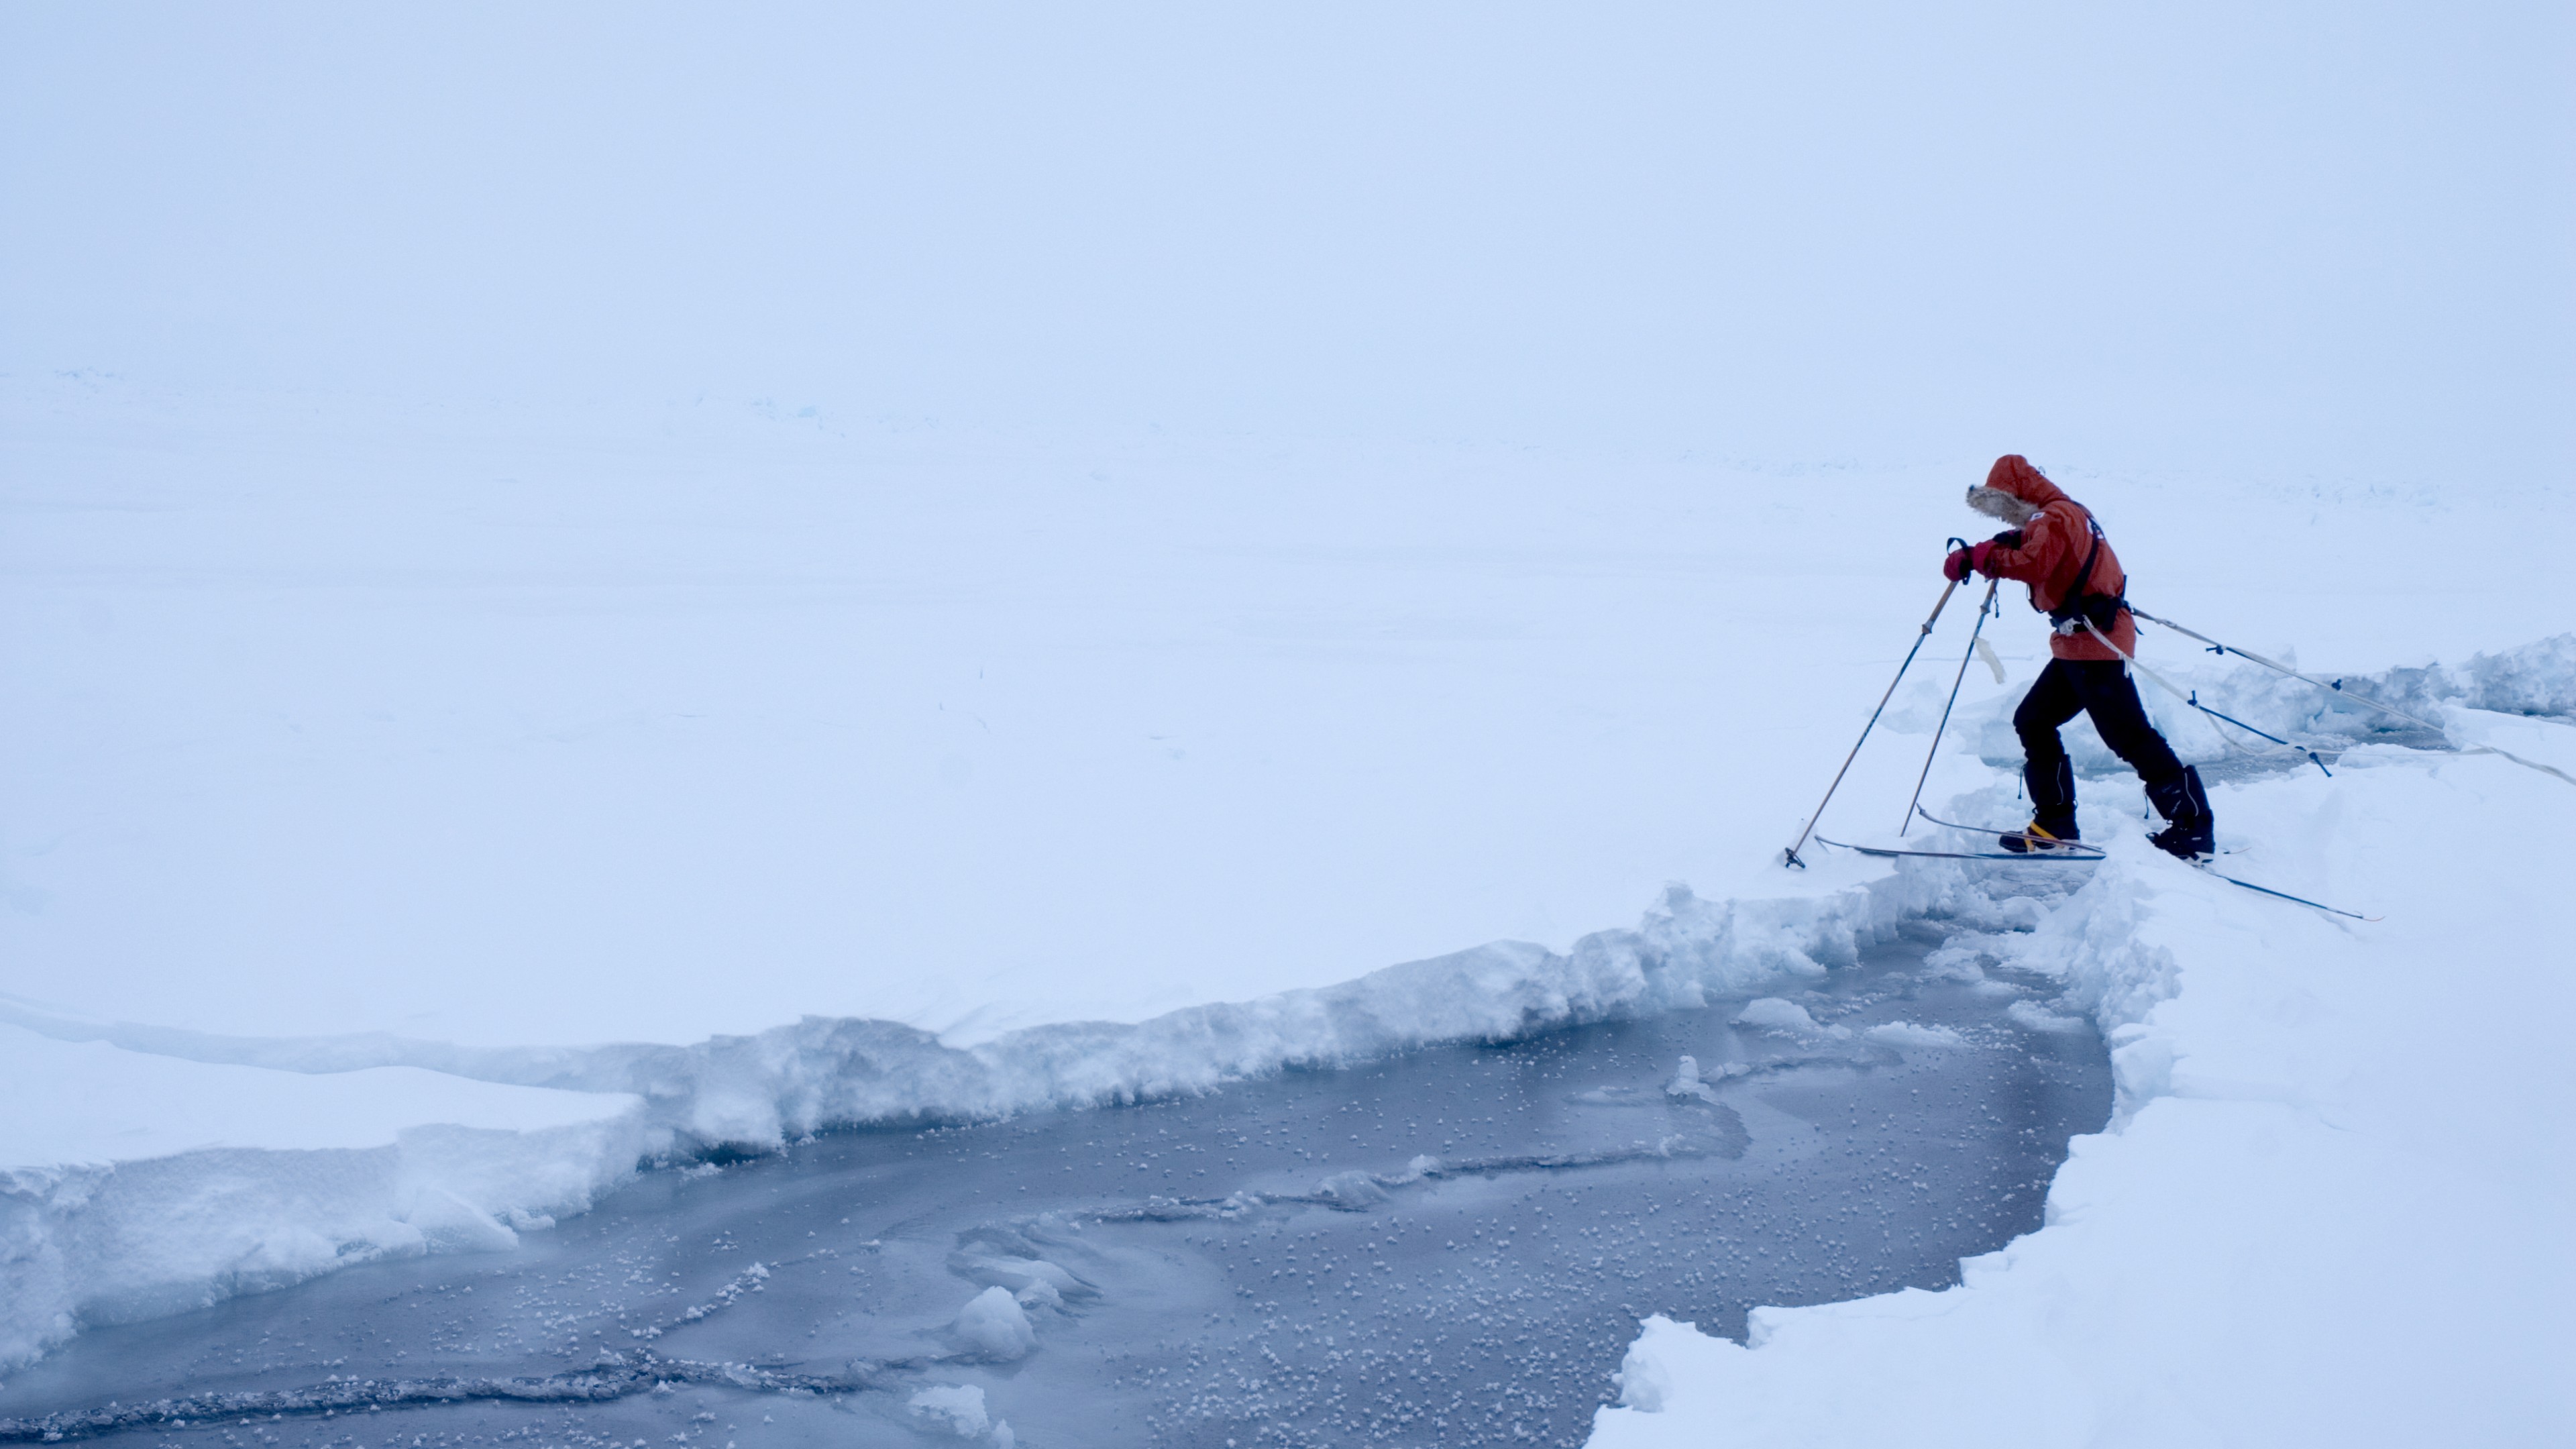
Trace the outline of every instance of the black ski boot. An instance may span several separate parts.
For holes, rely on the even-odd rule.
[[[2024,779],[2033,803],[2034,819],[2023,831],[2006,833],[1997,838],[2001,849],[2018,854],[2051,851],[2060,848],[2060,843],[2080,841],[2075,808],[2074,778],[2070,760],[2062,754],[2048,767],[2026,761]]]
[[[2180,859],[2196,863],[2215,859],[2214,818],[2196,767],[2185,767],[2179,776],[2146,787],[2150,802],[2168,822],[2167,828],[2150,836],[2151,844]]]

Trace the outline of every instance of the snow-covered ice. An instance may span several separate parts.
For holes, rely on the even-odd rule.
[[[600,1202],[845,1125],[946,1123],[1188,1096],[1262,1077],[1722,1005],[1777,1046],[1892,1071],[1968,1070],[2004,1038],[2115,1052],[2118,1110],[2050,1186],[2050,1222],[1941,1290],[1759,1312],[1743,1346],[1648,1316],[1600,1442],[2559,1442],[2576,1436],[2546,1385],[2567,1358],[2565,833],[2576,768],[2576,442],[2565,16],[2544,6],[2103,11],[1376,8],[864,11],[788,3],[756,16],[668,7],[155,13],[30,3],[0,18],[0,1365],[247,1292],[530,1249]],[[1811,847],[1805,873],[1777,865],[1931,604],[1959,493],[2002,450],[2030,453],[2106,522],[2144,608],[2343,685],[2322,690],[2148,627],[2149,711],[2213,785],[2226,873],[2384,919],[2326,918],[2151,855],[2134,780],[2074,725],[2095,864],[1886,862]],[[2019,824],[2010,713],[2044,649],[2012,589],[1973,669],[1955,600],[1822,822],[1837,840],[1954,841],[1900,815],[1957,670],[1965,681],[1923,799],[1957,820]],[[1930,977],[1994,1011],[1959,1028],[1885,1008],[1855,1033],[1824,1005],[1875,941],[1939,920]],[[991,1287],[1044,1339],[1081,1280],[960,1265],[922,1320],[955,1330],[965,1287]],[[1659,1111],[1714,1112],[1745,1076],[1671,1042],[1630,1086]],[[1312,1188],[1354,1211],[1442,1178],[1429,1151]],[[901,1426],[1008,1443],[974,1385],[949,1385]],[[2356,692],[2438,724],[2393,729]]]
[[[1625,460],[1632,501],[1565,505],[1544,455],[1461,475],[1478,500],[1377,517],[1387,561],[1314,592],[1312,551],[1178,567],[1243,525],[1234,512],[1187,520],[1189,470],[1279,466],[1189,438],[1135,446],[1166,483],[1050,514],[1048,445],[916,439],[866,467],[979,479],[978,508],[1079,524],[1088,553],[957,531],[948,557],[995,580],[1059,577],[1065,588],[988,584],[977,631],[1035,630],[1055,642],[1019,656],[1044,677],[957,730],[941,706],[944,606],[905,605],[870,637],[922,666],[909,718],[861,708],[891,677],[810,671],[830,632],[777,650],[780,630],[862,625],[879,606],[861,592],[750,609],[724,591],[677,592],[636,614],[609,560],[653,578],[710,516],[735,518],[746,578],[844,515],[811,480],[864,444],[752,413],[710,415],[657,447],[771,469],[775,493],[667,485],[668,528],[598,536],[600,580],[384,587],[390,568],[499,569],[549,509],[615,496],[599,460],[647,456],[614,414],[565,423],[601,430],[553,496],[487,491],[492,523],[403,526],[400,494],[340,533],[272,539],[253,519],[331,495],[282,455],[254,400],[215,415],[100,384],[47,382],[18,393],[22,427],[55,477],[161,490],[149,508],[43,513],[43,560],[12,575],[21,603],[12,667],[70,704],[12,718],[15,739],[59,768],[12,786],[7,1023],[53,1050],[275,1083],[274,1113],[243,1092],[225,1125],[103,1120],[70,1105],[191,1093],[140,1071],[114,1096],[25,1063],[16,1183],[11,1342],[22,1357],[77,1327],[274,1284],[372,1254],[485,1245],[590,1201],[656,1152],[769,1147],[838,1123],[981,1115],[1201,1089],[1239,1076],[1677,1005],[1833,969],[1871,932],[1944,901],[1954,877],[1823,853],[1803,876],[1773,864],[1845,743],[1798,729],[1766,678],[1863,714],[1894,662],[1847,642],[1903,634],[1929,592],[1901,533],[1848,535],[1886,558],[1789,610],[1764,603],[1783,578],[1677,558],[1643,570],[1610,541],[1745,477]],[[2376,743],[2368,716],[2150,631],[2146,662],[2217,708],[2323,751],[2335,775],[2263,759],[2218,786],[2230,871],[2402,919],[2406,878],[2372,889],[2319,870],[2316,845],[2483,837],[2487,822],[2369,804],[2391,779],[2494,770],[2523,809],[2566,787],[2493,756],[2433,756]],[[428,1093],[389,1111],[367,1173],[304,1221],[247,1194],[177,1230],[173,1187],[142,1194],[129,1235],[184,1247],[134,1259],[82,1228],[73,1162],[135,1159],[108,1135],[145,1124],[160,1182],[229,1168],[216,1140],[282,1168],[321,1143],[295,1092],[399,1071],[508,1092],[491,1103],[608,1102],[586,1123],[482,1114]],[[2525,645],[2394,592],[2293,621],[2302,655],[2445,721],[2458,742],[2562,760],[2566,725],[2468,704],[2553,701],[2556,637]],[[2132,555],[2172,560],[2173,613],[2253,649],[2290,654],[2268,596],[2242,588],[2259,543],[2192,532],[2178,481],[2090,479]],[[2486,597],[2501,617],[2565,538],[2544,485],[2469,496],[2333,492],[2343,536],[2395,537],[2436,516],[2489,530],[2508,561]],[[1971,672],[1929,795],[1958,818],[2012,819],[2007,712],[2035,664],[2032,631],[1996,624],[2011,679]],[[1840,832],[1885,838],[1941,703],[1934,669],[1908,683],[1828,818]],[[2117,924],[2174,889],[2136,859],[2135,792],[2080,726],[2071,735],[2110,860],[2092,869],[2088,909]],[[1781,490],[1758,521],[1787,550],[1857,497],[1938,521],[1967,462]],[[1061,650],[1204,712],[1212,745],[1134,757],[1119,740],[1163,733],[1124,689],[1047,662]],[[1493,533],[1493,587],[1458,595],[1453,517],[1501,530],[1493,479],[1518,472],[1525,545]],[[2166,989],[2154,975],[2071,981],[2049,1018],[2125,1024]],[[1435,599],[1519,631],[1342,643],[1351,618],[1401,617]],[[1634,614],[1757,621],[1718,668],[1630,628]],[[2317,526],[2317,488],[2244,484],[2230,502],[2251,536]],[[884,769],[877,837],[837,833],[859,802],[804,814],[809,782]],[[408,461],[379,450],[354,423],[321,456],[400,474],[465,451],[436,416]],[[428,1140],[451,1152],[441,1188],[471,1209],[432,1232],[401,1161]],[[2189,757],[2234,761],[2216,724],[2151,691],[2150,708]],[[1212,628],[1249,588],[1311,641],[1283,651],[1275,628]],[[2293,908],[2191,876],[2251,932]],[[106,443],[152,405],[168,408],[169,452]],[[949,504],[886,568],[927,578]],[[716,781],[680,814],[635,811],[671,783]],[[210,561],[260,548],[289,555],[234,583]],[[1009,776],[990,800],[941,761]],[[396,672],[372,667],[394,628],[414,639]],[[195,492],[207,460],[228,458],[239,482]],[[1356,724],[1394,718],[1411,734],[1361,744]],[[658,706],[633,693],[627,662],[660,678]],[[377,560],[334,584],[319,554]],[[2243,801],[2301,799],[2278,828]],[[343,963],[362,951],[378,962],[358,990]],[[1060,602],[1121,579],[1098,609]],[[1326,452],[1384,475],[1390,455]],[[1358,835],[1296,821],[1374,821]],[[580,719],[666,722],[591,731]]]
[[[12,1165],[132,1161],[221,1148],[305,1151],[388,1146],[406,1128],[428,1122],[495,1132],[529,1132],[591,1125],[632,1114],[642,1105],[634,1096],[503,1085],[410,1066],[370,1067],[324,1075],[277,1071],[129,1050],[100,1042],[63,1041],[0,1021],[0,1096],[16,1104],[44,1103],[44,1110],[12,1112],[0,1120],[0,1162]]]
[[[2093,881],[2007,951],[2016,966],[2053,975],[2112,1043],[2120,1098],[2110,1131],[2081,1139],[2050,1189],[2047,1227],[1966,1265],[1960,1287],[1756,1313],[1743,1346],[1655,1317],[1629,1352],[1620,1407],[1602,1412],[1592,1443],[1605,1449],[1684,1444],[2549,1444],[2576,1430],[2559,1371],[2572,1346],[2563,1306],[2576,1279],[2565,1219],[2572,1146],[2562,1107],[2576,1080],[2560,1038],[2576,1000],[2565,943],[2547,920],[2576,867],[2566,828],[2576,791],[2497,758],[2347,752],[2333,780],[2308,769],[2216,791],[2226,870],[2386,916],[2361,926],[2242,891],[2163,861],[2125,831]],[[2576,765],[2576,726],[2453,713],[2466,738],[2505,730],[2537,757]],[[2044,1030],[2052,1013],[2015,1002],[2014,1019]]]

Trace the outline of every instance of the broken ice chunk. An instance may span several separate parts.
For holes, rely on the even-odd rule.
[[[934,1431],[945,1430],[959,1439],[987,1440],[1000,1449],[1013,1449],[1016,1438],[1006,1422],[990,1418],[983,1389],[976,1385],[946,1384],[927,1387],[913,1394],[907,1403],[913,1417]]]
[[[960,1311],[954,1326],[957,1336],[973,1349],[993,1361],[1010,1362],[1026,1357],[1036,1346],[1034,1328],[1023,1307],[1006,1287],[988,1287]]]
[[[1668,1095],[1676,1097],[1688,1097],[1712,1103],[1718,1099],[1712,1087],[1702,1080],[1696,1057],[1684,1055],[1679,1060],[1675,1075],[1665,1088]]]
[[[1849,1028],[1837,1026],[1828,1027],[1819,1024],[1804,1007],[1783,998],[1767,997],[1753,1000],[1733,1019],[1735,1023],[1779,1032],[1840,1038],[1850,1036]]]
[[[1388,1201],[1390,1195],[1374,1176],[1364,1171],[1352,1170],[1328,1177],[1318,1184],[1318,1191],[1335,1207],[1347,1210],[1364,1210]]]

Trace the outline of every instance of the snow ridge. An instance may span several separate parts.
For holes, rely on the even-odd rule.
[[[2355,694],[2429,720],[2445,721],[2445,706],[2576,723],[2576,633],[2564,633],[2493,654],[2478,653],[2460,665],[2433,664],[2342,676],[2328,669],[2321,677],[2344,682]],[[2188,666],[2174,667],[2170,649],[2141,660],[2187,684],[2209,705],[2277,734],[2323,738],[2340,737],[2360,742],[2418,734],[2415,728],[2356,701],[2247,663],[2196,656]],[[2262,650],[2299,668],[2295,649]],[[2176,701],[2154,700],[2161,717]]]
[[[1197,1092],[1286,1068],[1350,1063],[1444,1041],[1508,1040],[1573,1024],[1668,1010],[1849,964],[1906,920],[1935,914],[1994,929],[2021,919],[1952,874],[1905,874],[1805,897],[1711,903],[1674,884],[1636,929],[1595,932],[1564,953],[1507,941],[1383,969],[1340,985],[1186,1009],[1139,1023],[1076,1022],[1027,1028],[966,1049],[887,1020],[821,1018],[696,1044],[483,1050],[381,1035],[266,1041],[139,1025],[84,1022],[0,996],[0,1018],[52,1036],[208,1061],[323,1074],[406,1064],[500,1083],[636,1095],[636,1110],[597,1122],[525,1132],[418,1126],[385,1148],[284,1151],[217,1148],[134,1162],[23,1167],[0,1172],[0,1364],[25,1362],[89,1326],[180,1312],[385,1256],[512,1247],[518,1232],[585,1208],[648,1159],[768,1149],[819,1130],[883,1122],[961,1120]]]
[[[556,1215],[580,1212],[625,1178],[665,1138],[637,1114],[520,1132],[427,1124],[403,1130],[394,1144],[370,1149],[279,1150],[214,1148],[131,1162],[0,1168],[0,1367],[25,1363],[90,1326],[136,1321],[206,1307],[236,1295],[285,1287],[351,1264],[437,1252],[505,1249],[516,1245],[518,1231],[550,1227]]]
[[[878,1019],[811,1017],[750,1036],[720,1036],[695,1044],[479,1049],[378,1034],[297,1040],[227,1037],[172,1028],[80,1021],[0,996],[0,1018],[66,1040],[96,1040],[168,1055],[310,1073],[405,1064],[498,1083],[642,1096],[648,1121],[679,1152],[766,1150],[817,1130],[885,1122],[981,1119],[1052,1107],[1101,1105],[1192,1092],[1291,1067],[1342,1064],[1439,1042],[1508,1040],[1573,1024],[1685,1007],[1780,978],[1822,975],[1909,918],[1931,913],[1987,921],[1998,908],[1958,878],[1905,876],[1814,897],[1711,903],[1674,884],[1637,928],[1589,934],[1564,953],[1510,940],[1382,969],[1342,984],[1180,1010],[1139,1023],[1073,1022],[1024,1028],[972,1047],[950,1047],[918,1028]]]

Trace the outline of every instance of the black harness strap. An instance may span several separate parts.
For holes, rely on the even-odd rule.
[[[2106,634],[2113,626],[2119,612],[2126,608],[2125,581],[2119,595],[2106,595],[2093,592],[2090,586],[2106,536],[2089,509],[2085,508],[2085,519],[2093,539],[2084,564],[2057,608],[2047,612],[2055,632],[2070,636],[2079,632],[2082,621],[2090,621]]]

